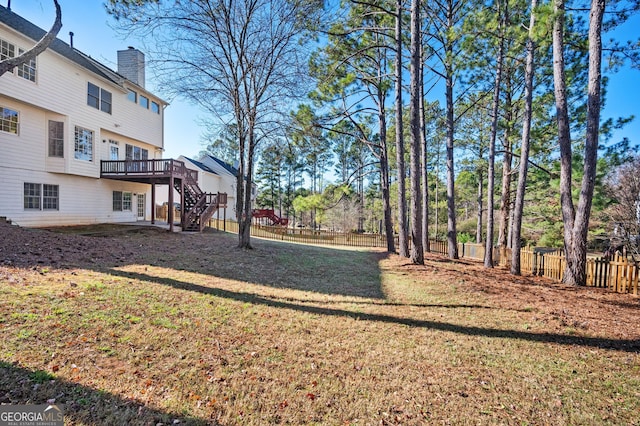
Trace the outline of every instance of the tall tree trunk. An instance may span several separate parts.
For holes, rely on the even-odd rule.
[[[420,184],[421,172],[421,146],[420,105],[422,101],[420,94],[420,50],[421,40],[420,25],[419,0],[412,0],[411,5],[411,48],[410,87],[411,103],[410,107],[411,125],[410,163],[411,171],[411,238],[412,244],[410,257],[413,264],[424,264],[424,254],[422,240],[422,201]]]
[[[424,68],[422,54],[423,56],[423,50],[421,45],[420,54],[421,52],[419,73],[420,99],[420,122],[421,134],[422,156],[422,188],[423,210],[422,234],[423,250],[430,253],[429,230],[429,199],[428,176],[428,154],[426,134],[425,112],[424,103]]]
[[[384,218],[384,225],[387,243],[387,251],[391,253],[395,252],[395,242],[391,209],[390,201],[389,176],[389,163],[387,154],[386,135],[386,115],[384,107],[384,94],[379,94],[378,114],[379,122],[380,145],[379,162],[381,174],[381,182],[382,202]]]
[[[240,240],[239,244],[239,248],[248,249],[252,249],[251,242],[251,236],[250,231],[252,220],[252,203],[253,167],[253,163],[255,154],[255,150],[257,142],[255,138],[255,128],[253,124],[253,120],[251,117],[248,127],[248,133],[246,163],[246,167],[242,185],[244,186],[244,205],[242,219],[239,225],[239,236]]]
[[[505,21],[508,14],[508,1],[504,1],[504,10],[502,10],[502,2],[498,1],[499,30],[498,33],[500,38],[498,50],[494,88],[494,96],[492,108],[492,115],[491,132],[488,157],[487,196],[487,235],[485,245],[484,268],[493,268],[494,221],[494,211],[495,161],[495,146],[498,128],[498,119],[500,100],[500,92],[502,81],[502,75],[504,56],[505,34]]]
[[[605,11],[605,0],[592,0],[591,5],[589,27],[589,60],[588,81],[587,126],[584,154],[584,165],[580,196],[575,216],[574,227],[572,231],[572,244],[567,259],[567,266],[563,279],[565,283],[573,285],[586,285],[586,257],[588,228],[596,177],[597,153],[599,139],[601,98],[601,80],[602,42],[601,37],[603,16]]]
[[[434,233],[436,240],[439,238],[439,170],[438,166],[441,156],[437,155],[436,163],[435,184],[434,192],[435,192],[434,198],[435,212],[434,224],[435,226],[435,231]]]
[[[567,100],[564,58],[564,35],[565,5],[564,0],[554,0],[555,18],[553,28],[553,64],[554,86],[558,132],[558,141],[560,149],[560,194],[562,214],[564,226],[564,249],[567,262],[567,269],[573,270],[574,266],[568,264],[574,259],[569,256],[569,251],[573,244],[572,239],[572,233],[574,222],[574,208],[572,196],[572,152]]]
[[[406,185],[405,178],[405,158],[403,123],[402,115],[403,111],[402,90],[402,19],[402,0],[397,0],[396,9],[395,34],[396,48],[395,57],[395,98],[396,138],[395,142],[396,146],[396,156],[398,179],[398,223],[399,243],[398,245],[399,255],[403,257],[409,257],[408,238],[407,215]]]
[[[453,73],[449,66],[447,66],[445,81],[446,87],[446,147],[447,169],[447,231],[448,253],[449,258],[454,259],[458,259],[455,198],[455,180],[454,157],[454,113],[453,90]],[[451,47],[447,45],[447,56],[453,57],[453,52]]]
[[[478,176],[477,197],[476,201],[477,207],[477,215],[476,238],[476,243],[480,244],[482,241],[482,231],[483,225],[482,221],[483,211],[483,189],[484,185],[483,172],[479,167],[478,172]]]
[[[521,152],[517,189],[514,210],[512,257],[510,272],[515,275],[520,275],[521,271],[521,261],[520,257],[521,243],[521,229],[528,168],[528,160],[530,148],[530,134],[532,115],[532,97],[534,74],[534,66],[535,44],[533,40],[535,20],[535,9],[537,4],[537,0],[531,0],[531,12],[528,37],[527,42],[527,53],[525,69],[525,107],[523,121]]]
[[[504,152],[503,156],[502,177],[501,197],[500,208],[500,217],[498,237],[498,245],[501,249],[501,254],[505,253],[504,249],[510,246],[508,239],[508,228],[510,211],[511,195],[511,179],[512,157],[511,131],[513,116],[513,107],[511,87],[511,78],[506,78],[505,97],[505,120],[507,124],[505,127],[503,143],[503,148]]]

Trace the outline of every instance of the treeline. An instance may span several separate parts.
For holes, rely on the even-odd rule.
[[[166,2],[110,0],[110,10],[128,30],[136,29],[155,43],[154,62],[160,79],[170,93],[189,98],[211,112],[215,155],[226,149],[239,166],[236,200],[240,218],[239,247],[250,248],[251,199],[254,171],[260,184],[259,204],[309,225],[382,232],[387,236],[387,248],[420,264],[430,236],[446,237],[449,257],[456,258],[459,237],[516,248],[527,242],[564,246],[567,261],[566,282],[582,285],[589,232],[605,234],[606,225],[593,217],[610,203],[602,186],[604,177],[624,162],[630,149],[627,141],[610,141],[611,133],[631,118],[603,121],[599,116],[606,94],[603,60],[608,69],[637,64],[637,42],[610,41],[607,34],[639,9],[639,1],[429,0],[310,2],[266,0]],[[485,266],[493,267],[492,250],[486,250]],[[519,259],[513,257],[512,273],[519,274]],[[399,234],[399,246],[395,245],[393,234]]]
[[[612,131],[625,125],[632,117],[600,121],[600,108],[604,102],[602,68],[603,50],[609,65],[621,66],[624,59],[635,65],[637,51],[630,45],[612,42],[603,47],[601,35],[625,21],[639,6],[632,2],[605,2],[588,3],[556,1],[544,3],[499,0],[492,2],[471,1],[387,2],[341,1],[339,10],[320,28],[322,44],[311,55],[309,70],[316,84],[307,101],[292,114],[287,136],[264,149],[258,171],[261,187],[259,203],[313,227],[322,226],[337,229],[400,234],[400,248],[390,239],[388,249],[409,257],[407,241],[427,246],[429,236],[448,240],[450,258],[456,258],[457,239],[516,248],[528,243],[564,248],[568,259],[568,282],[582,283],[586,250],[607,244],[612,226],[606,216],[612,192],[605,188],[605,177],[631,158],[629,140],[611,141]],[[492,267],[491,250],[486,250],[485,266]],[[333,172],[334,184],[326,185],[327,172]],[[519,259],[514,259],[512,272],[519,273]]]

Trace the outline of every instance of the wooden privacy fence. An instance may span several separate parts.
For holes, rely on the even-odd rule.
[[[640,269],[636,263],[623,256],[617,255],[611,260],[604,258],[588,258],[586,262],[586,285],[592,287],[607,288],[620,293],[630,293],[637,296],[640,291]],[[522,272],[545,277],[559,281],[563,279],[566,262],[564,254],[562,250],[525,247],[521,249],[520,259]],[[511,261],[511,249],[498,249],[493,258],[502,266],[509,266]],[[480,247],[476,249],[478,253],[482,253],[482,257],[470,256],[474,252],[465,246],[480,246],[479,245],[466,243],[462,252],[471,257],[483,260],[484,252]]]
[[[377,247],[386,248],[386,236],[379,234],[371,234],[345,233],[276,226],[255,225],[251,225],[251,236],[291,242],[359,247]],[[586,266],[587,279],[586,286],[606,288],[622,293],[630,293],[637,296],[639,292],[640,269],[636,263],[622,256],[616,255],[613,260],[602,258],[588,258]],[[566,262],[563,251],[556,249],[526,247],[521,249],[521,272],[545,277],[560,281],[562,280]],[[484,260],[485,244],[469,243],[458,243],[458,257]],[[238,233],[238,222],[213,218],[209,224],[209,227],[233,233]],[[496,263],[505,267],[510,266],[512,249],[494,248],[493,258]],[[448,255],[448,245],[446,241],[430,241],[430,252]],[[396,236],[396,246],[398,241]]]

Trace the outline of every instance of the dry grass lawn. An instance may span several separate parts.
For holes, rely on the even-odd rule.
[[[255,251],[236,250],[236,236],[214,232],[196,235],[149,231],[87,236],[1,227],[5,239],[0,244],[0,403],[63,403],[67,425],[105,425],[210,424],[233,425],[298,424],[397,424],[640,425],[640,300],[595,289],[569,288],[533,277],[513,277],[502,270],[487,271],[477,262],[453,261],[429,254],[426,266],[412,266],[404,259],[377,251],[336,249],[254,240]]]

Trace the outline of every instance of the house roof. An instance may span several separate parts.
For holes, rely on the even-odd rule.
[[[58,38],[55,38],[48,48],[89,71],[106,80],[118,86],[124,88],[123,82],[126,81],[131,85],[135,86],[144,91],[147,91],[140,86],[132,82],[125,77],[80,51],[72,47]],[[0,22],[29,38],[37,42],[46,34],[46,31],[37,26],[3,6],[0,6]]]
[[[238,176],[239,170],[234,167],[230,165],[222,160],[209,154],[206,155],[209,157],[234,176]]]
[[[192,159],[188,157],[184,156],[184,158],[198,167],[202,170],[205,171],[218,175],[219,174],[206,165],[202,163],[199,161]]]

